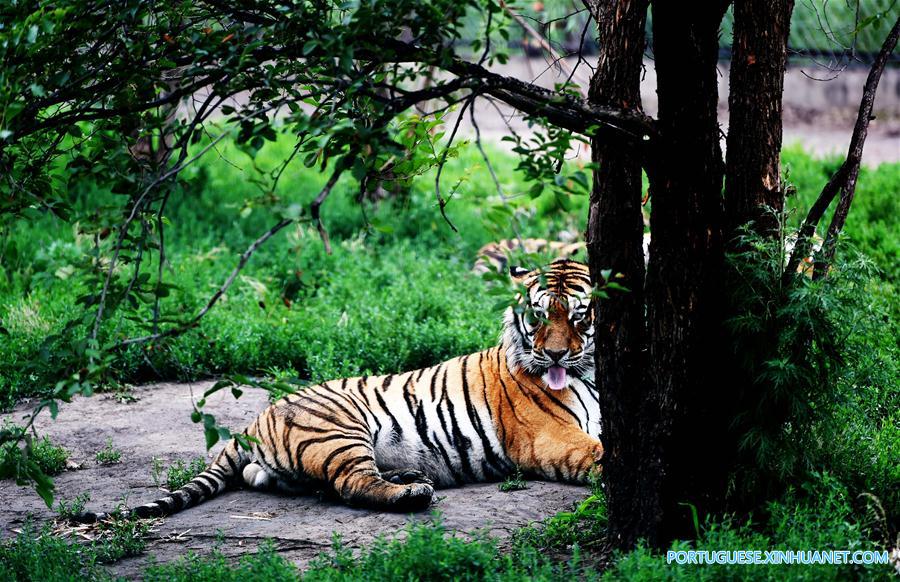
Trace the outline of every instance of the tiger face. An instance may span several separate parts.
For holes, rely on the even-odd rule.
[[[516,367],[543,380],[551,390],[561,390],[569,386],[572,377],[593,379],[594,369],[593,313],[591,301],[591,284],[588,266],[568,259],[555,260],[547,269],[530,271],[514,267],[509,270],[514,280],[524,285],[526,295],[520,296],[519,308],[507,310],[503,337],[507,350],[507,358],[511,368]]]

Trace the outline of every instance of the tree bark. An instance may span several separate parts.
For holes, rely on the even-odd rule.
[[[730,248],[740,248],[740,228],[747,224],[752,233],[771,239],[780,237],[784,197],[780,179],[780,157],[782,141],[782,98],[789,29],[794,0],[736,0],[734,4],[734,33],[729,96],[730,125],[727,140],[725,196],[726,218],[726,239]],[[779,335],[782,322],[773,317],[755,334],[754,341],[732,336],[725,343],[733,348],[723,360],[736,372],[730,382],[730,406],[720,413],[734,422],[729,433],[720,437],[732,452],[727,456],[729,468],[737,466],[754,467],[752,475],[741,479],[742,485],[730,501],[730,509],[752,510],[768,495],[774,494],[779,480],[755,461],[756,452],[740,447],[742,436],[764,424],[778,427],[790,414],[788,406],[774,407],[763,415],[755,413],[772,404],[767,387],[759,384],[757,370],[748,368],[747,361],[764,362],[778,357]],[[734,269],[727,269],[727,296],[730,300],[725,317],[745,315],[747,307],[734,299],[767,292],[747,288],[746,280]],[[781,303],[784,299],[777,290],[768,300],[773,304]]]
[[[734,4],[733,50],[730,77],[729,109],[730,113],[726,161],[726,211],[729,240],[740,226],[752,221],[754,231],[765,236],[775,236],[779,231],[779,215],[783,209],[784,197],[780,182],[780,156],[782,141],[782,98],[790,21],[795,0],[737,0]]]
[[[641,494],[658,496],[661,512],[658,529],[642,532],[651,544],[659,546],[676,537],[693,537],[690,503],[702,514],[719,510],[723,506],[727,475],[726,460],[730,452],[720,436],[727,433],[729,419],[721,413],[728,399],[727,386],[717,363],[721,361],[722,342],[723,207],[722,194],[723,166],[717,117],[717,83],[718,31],[725,7],[688,9],[681,3],[658,0],[652,1],[654,53],[659,97],[659,138],[654,166],[648,169],[652,200],[651,228],[652,236],[646,289],[650,342],[648,407],[657,414],[632,420],[650,455],[646,463],[630,470],[648,474],[640,478],[645,487]]]
[[[595,284],[603,284],[600,273],[607,269],[624,276],[619,282],[630,290],[624,293],[615,293],[598,305],[595,322],[597,385],[599,389],[605,456],[602,462],[609,523],[609,540],[614,547],[626,549],[634,546],[644,531],[655,530],[660,513],[657,496],[644,494],[657,483],[644,483],[645,478],[655,478],[644,464],[648,456],[635,419],[647,418],[651,411],[645,410],[644,386],[645,352],[643,224],[641,209],[642,188],[640,160],[632,153],[602,138],[593,138],[592,143],[592,160],[597,163],[590,200],[587,235],[589,262]],[[591,105],[619,107],[641,111],[640,82],[648,0],[598,0],[586,3],[598,25],[601,50],[597,67],[591,81],[588,98]]]

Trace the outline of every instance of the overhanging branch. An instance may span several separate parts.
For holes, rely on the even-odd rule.
[[[477,94],[492,96],[529,115],[544,118],[553,125],[587,136],[606,134],[618,139],[625,138],[631,141],[654,141],[658,133],[655,120],[639,111],[622,108],[593,105],[581,98],[571,94],[561,94],[524,81],[492,72],[482,66],[456,58],[442,59],[426,50],[398,41],[389,41],[391,50],[411,61],[431,64],[464,79],[477,79],[481,82],[471,90]]]

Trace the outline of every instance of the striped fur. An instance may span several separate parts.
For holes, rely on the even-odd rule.
[[[178,491],[134,510],[137,516],[167,515],[204,501],[229,487],[241,484],[256,488],[279,488],[297,493],[326,483],[348,504],[402,511],[421,510],[430,505],[435,487],[502,479],[517,467],[536,477],[582,483],[588,479],[603,451],[599,436],[599,404],[594,384],[591,286],[587,266],[573,261],[557,260],[545,270],[521,274],[519,279],[528,293],[519,309],[508,309],[500,346],[406,373],[335,380],[307,388],[270,405],[244,432],[256,440],[248,452],[230,442],[206,471]]]

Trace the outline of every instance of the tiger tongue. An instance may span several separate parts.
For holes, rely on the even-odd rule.
[[[548,374],[547,379],[549,387],[554,390],[560,390],[566,387],[567,379],[567,372],[565,368],[558,366],[551,366],[548,370]]]

